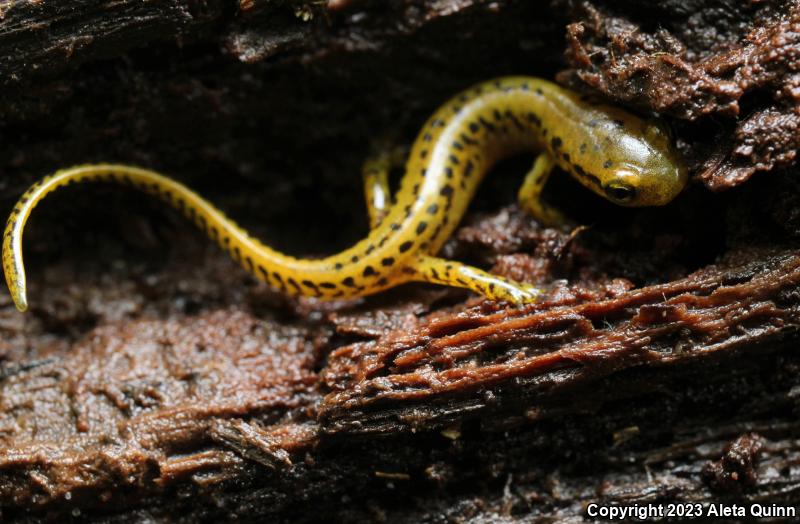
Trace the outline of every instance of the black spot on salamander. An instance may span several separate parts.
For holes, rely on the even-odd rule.
[[[370,244],[365,251],[365,254],[368,255],[372,253],[375,249],[375,246],[371,244]]]
[[[303,280],[302,283],[304,286],[310,288],[308,289],[316,290],[318,289],[316,284],[309,280]]]
[[[356,263],[359,261],[359,256],[355,255],[351,257],[351,263],[355,264]]]
[[[474,163],[470,159],[466,164],[464,168],[463,174],[464,178],[469,178],[473,172],[474,170]]]
[[[295,279],[291,277],[290,276],[287,280],[289,284],[289,285],[293,287],[297,293],[301,292],[300,286],[299,285]]]
[[[477,133],[478,132],[480,128],[478,124],[474,122],[470,122],[472,123],[469,123],[469,128],[470,132],[475,133]]]
[[[451,154],[449,157],[449,161],[454,165],[458,165],[459,164],[459,160],[455,155]]]
[[[326,289],[336,289],[336,285],[334,283],[328,282],[321,282],[318,286]]]
[[[458,98],[459,101],[463,103],[463,102],[467,102],[469,100],[469,96],[465,93],[462,93]]]
[[[415,184],[413,188],[412,187],[412,192],[414,195],[418,195],[420,188],[420,184]]]
[[[423,233],[427,227],[427,222],[423,221],[417,225],[416,232],[416,234],[419,235]]]
[[[341,270],[343,268],[343,264],[338,262],[334,265],[335,270]]]
[[[539,96],[543,95],[543,93],[542,89],[537,87],[535,91]]]
[[[268,270],[263,266],[262,265],[258,265],[257,269],[260,274],[261,274],[263,279],[267,281],[271,280],[270,279]]]
[[[388,284],[388,280],[386,277],[382,277],[377,281],[377,285],[380,286],[384,286]]]
[[[505,117],[513,123],[519,130],[523,130],[525,128],[516,116],[511,110],[506,110],[505,115]]]
[[[427,173],[427,168],[423,167],[420,171],[420,175],[423,177],[425,177]]]
[[[255,271],[254,266],[254,264],[252,258],[248,256],[244,259],[245,265],[247,270],[252,273]]]
[[[465,150],[464,149],[463,145],[458,141],[456,140],[457,141],[453,141],[452,146],[455,149],[461,151]]]
[[[411,275],[415,275],[416,274],[416,270],[412,267],[408,266],[402,268],[401,272],[405,274]]]
[[[393,231],[398,231],[402,228],[401,227],[398,223],[393,223],[390,225],[390,229]]]
[[[233,251],[232,257],[233,257],[235,261],[239,262],[241,259],[241,251],[239,247],[237,246],[236,246]]]
[[[601,148],[599,144],[594,144],[593,149],[594,152],[600,152],[601,150]]]
[[[503,116],[501,112],[497,109],[494,109],[493,111],[493,115],[496,121],[502,121]]]
[[[381,264],[386,267],[390,266],[394,264],[395,260],[393,257],[387,257],[383,259],[382,258]]]
[[[446,178],[451,179],[453,178],[453,171],[451,167],[446,167],[445,170],[445,174]]]
[[[427,213],[431,215],[435,215],[438,211],[438,204],[434,203],[427,208]]]
[[[570,161],[570,157],[569,153],[564,152],[563,154],[562,152],[562,158],[564,161],[569,163]]]
[[[366,266],[363,271],[363,276],[366,277],[373,276],[377,274],[377,273],[372,266]]]
[[[431,268],[431,274],[434,279],[439,280],[440,280],[438,273],[435,268]]]
[[[448,184],[441,188],[440,193],[440,195],[449,199],[451,199],[453,194],[453,187]]]
[[[425,133],[423,136],[423,141],[428,142],[430,142],[432,139],[432,135],[429,133]]]
[[[462,142],[468,145],[473,146],[478,144],[479,143],[475,140],[471,138],[464,133],[461,133],[459,137]]]
[[[445,126],[445,122],[442,120],[437,118],[437,119],[432,120],[431,127],[437,128],[435,127],[443,127]]]
[[[480,124],[489,132],[494,132],[497,130],[496,126],[488,122],[485,118],[481,116],[479,119]]]
[[[606,160],[603,164],[603,168],[605,168],[607,169],[611,167],[613,163],[612,162],[611,160]]]
[[[343,278],[342,283],[343,285],[349,287],[356,287],[356,285],[353,278],[352,277],[348,277],[344,279]]]
[[[585,153],[587,149],[587,145],[586,143],[582,143],[579,148],[579,152],[583,154],[584,153]]]
[[[584,177],[597,187],[601,187],[602,185],[600,181],[600,178],[595,175],[590,173],[586,173]]]
[[[543,137],[547,137],[549,129],[545,127],[543,128],[542,129],[542,135]]]
[[[586,173],[582,166],[576,164],[572,166],[574,170],[579,176],[586,176]]]
[[[467,281],[463,279],[459,278],[457,278],[456,281],[457,282],[461,284],[462,286],[467,287],[469,285]]]
[[[388,236],[383,236],[379,242],[379,247],[383,247],[388,240]]]
[[[530,89],[529,83],[525,82],[521,84],[520,88],[524,91],[526,91]]]
[[[426,158],[428,154],[428,150],[426,149],[424,149],[420,151],[420,157],[421,159],[425,159]]]
[[[562,145],[562,139],[559,137],[553,137],[551,141],[551,145],[554,150],[559,149]]]
[[[404,253],[411,249],[413,245],[413,241],[407,241],[403,243],[398,248],[401,253]]]
[[[282,285],[283,283],[283,279],[281,275],[277,272],[273,272],[273,278]]]

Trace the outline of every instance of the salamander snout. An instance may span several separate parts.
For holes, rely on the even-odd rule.
[[[675,149],[665,128],[658,124],[649,121],[639,133],[628,133],[617,137],[616,157],[602,178],[602,196],[619,205],[632,207],[665,205],[675,198],[686,185],[688,178],[687,170],[682,160]]]

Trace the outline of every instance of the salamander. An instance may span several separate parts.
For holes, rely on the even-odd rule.
[[[483,177],[497,161],[525,151],[540,152],[518,193],[521,206],[544,224],[559,224],[565,217],[541,200],[541,192],[551,172],[557,167],[600,196],[622,206],[658,206],[670,202],[687,184],[687,172],[663,125],[578,95],[546,80],[530,77],[506,77],[482,83],[466,90],[445,103],[425,123],[410,150],[399,187],[393,199],[389,191],[387,173],[393,161],[388,157],[367,162],[364,177],[371,227],[366,237],[348,249],[322,259],[297,258],[278,252],[255,239],[207,201],[181,183],[149,170],[125,165],[107,164],[82,165],[56,172],[33,185],[13,208],[3,238],[2,261],[7,283],[18,310],[27,309],[26,285],[21,246],[24,226],[34,206],[49,193],[69,183],[97,181],[125,184],[156,196],[182,212],[253,275],[283,293],[330,299],[343,299],[370,295],[405,282],[418,281],[468,288],[492,300],[520,303],[534,301],[541,289],[510,280],[458,262],[437,258],[436,254],[457,226]]]

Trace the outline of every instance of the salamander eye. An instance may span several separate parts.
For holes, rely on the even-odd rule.
[[[621,203],[627,203],[632,201],[636,197],[637,193],[636,189],[630,185],[618,183],[611,183],[603,187],[604,191],[610,200]]]

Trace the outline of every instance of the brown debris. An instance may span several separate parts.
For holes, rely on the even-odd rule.
[[[739,123],[734,134],[735,147],[728,157],[722,157],[717,161],[712,160],[700,176],[710,189],[717,190],[738,185],[745,181],[757,171],[769,171],[775,168],[784,168],[792,166],[795,162],[800,144],[800,100],[797,107],[787,112],[782,112],[771,109],[759,112]]]
[[[755,486],[757,482],[757,459],[764,445],[764,439],[760,435],[751,433],[741,436],[732,442],[724,449],[723,456],[717,461],[709,463],[702,472],[714,490],[725,493],[740,491],[745,488]]]

